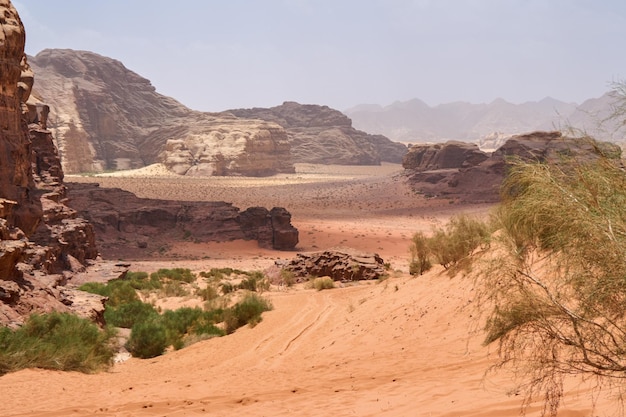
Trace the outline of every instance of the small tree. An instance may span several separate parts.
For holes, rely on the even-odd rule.
[[[599,145],[592,142],[596,157],[584,162],[566,161],[556,164],[514,161],[502,189],[502,203],[495,218],[501,229],[502,252],[483,276],[484,288],[493,307],[486,325],[487,335],[485,343],[499,342],[500,365],[511,365],[520,376],[519,386],[526,394],[525,406],[540,394],[545,400],[544,414],[555,416],[562,396],[564,378],[571,374],[597,377],[607,381],[622,381],[626,376],[626,177],[619,159],[605,153]]]

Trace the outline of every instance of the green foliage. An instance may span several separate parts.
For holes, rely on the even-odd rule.
[[[139,300],[132,300],[132,301],[116,306],[107,306],[104,315],[107,324],[117,327],[126,328],[132,328],[136,323],[146,321],[155,317],[159,314],[152,305],[143,302]]]
[[[94,324],[89,321],[67,313],[51,313],[43,315],[32,315],[22,327],[16,330],[11,330],[7,328],[0,328],[0,375],[9,372],[27,368],[39,368],[70,371],[93,372],[107,368],[111,363],[115,352],[113,340],[115,334],[110,330],[101,330]]]
[[[499,342],[501,363],[513,366],[522,378],[520,384],[528,399],[541,395],[546,399],[546,412],[555,416],[562,396],[564,376],[575,374],[602,378],[604,387],[610,381],[622,380],[626,372],[626,234],[626,176],[614,154],[607,155],[595,142],[588,141],[595,151],[595,157],[588,156],[583,160],[564,159],[555,164],[512,161],[510,170],[502,188],[502,203],[497,212],[494,223],[499,227],[501,254],[482,274],[483,293],[492,308],[487,321],[485,343]]]
[[[153,279],[157,279],[161,281],[164,279],[167,279],[176,281],[180,281],[188,283],[195,281],[196,277],[189,269],[183,268],[175,268],[173,269],[160,269],[156,272],[153,273],[149,276]]]
[[[170,343],[168,339],[167,329],[163,322],[160,318],[155,318],[149,320],[136,323],[132,328],[130,337],[126,345],[127,349],[133,356],[145,359],[155,357],[163,354]]]
[[[438,228],[433,230],[432,236],[428,237],[422,232],[416,233],[413,237],[410,249],[411,253],[411,261],[409,267],[411,275],[421,274],[429,270],[432,266],[432,260],[447,269],[464,261],[479,247],[485,247],[489,244],[491,232],[489,225],[479,220],[463,215],[452,217],[445,228]]]
[[[418,232],[413,235],[412,242],[410,249],[411,255],[411,259],[409,267],[409,273],[412,275],[421,275],[432,268],[432,264],[430,260],[431,250],[428,243],[429,243],[428,239],[423,232]]]
[[[224,320],[226,333],[230,334],[238,328],[248,324],[254,326],[261,321],[261,315],[264,311],[268,311],[273,308],[271,302],[253,293],[247,293],[241,301],[230,308],[224,311]]]
[[[236,289],[233,284],[232,284],[228,282],[223,282],[225,283],[220,284],[220,286],[224,295],[231,293]]]
[[[200,297],[203,301],[210,301],[215,299],[219,297],[219,294],[217,288],[212,285],[209,285],[205,288],[196,290],[196,295]]]
[[[320,291],[326,289],[331,289],[335,287],[335,285],[333,279],[329,277],[321,277],[317,278],[312,279],[312,287],[318,291]]]
[[[296,282],[296,278],[294,272],[290,270],[286,269],[281,269],[279,279],[280,277],[280,282],[288,287],[289,287],[293,286]]]
[[[80,290],[101,295],[110,298],[107,302],[108,306],[116,307],[122,304],[134,301],[139,300],[135,289],[130,282],[123,280],[114,280],[106,284],[106,285],[98,283],[86,283],[79,287]]]

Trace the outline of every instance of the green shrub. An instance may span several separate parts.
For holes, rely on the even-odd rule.
[[[188,283],[195,281],[196,277],[189,269],[183,268],[175,268],[173,269],[160,269],[150,275],[151,279],[158,279],[160,282],[164,279],[168,279],[176,281],[180,281]]]
[[[172,281],[165,284],[162,289],[162,294],[166,297],[183,297],[189,294],[186,288],[182,285],[180,281]]]
[[[314,278],[312,281],[312,287],[318,291],[322,291],[321,290],[334,288],[335,286],[333,279],[329,277],[320,277],[318,278]]]
[[[106,307],[104,315],[107,324],[118,327],[127,328],[132,328],[136,323],[146,321],[159,315],[152,305],[143,302],[139,300],[134,300],[127,303],[115,307],[109,306]]]
[[[136,323],[132,328],[130,337],[126,345],[129,352],[135,357],[146,359],[162,355],[169,345],[167,329],[160,317]]]
[[[261,315],[264,311],[268,311],[273,308],[271,303],[267,300],[253,293],[248,293],[241,301],[230,308],[224,311],[224,320],[226,333],[229,334],[233,332],[238,328],[248,324],[254,326],[261,321]]]
[[[413,236],[410,249],[411,253],[411,262],[409,266],[410,274],[421,274],[431,268],[431,258],[447,269],[465,260],[476,248],[487,246],[490,240],[491,228],[487,223],[463,215],[452,217],[445,228],[435,229],[431,237],[427,237],[420,231]]]
[[[280,282],[288,287],[289,287],[293,286],[296,282],[296,278],[294,272],[290,270],[286,269],[281,269],[280,272]]]
[[[210,285],[209,285],[205,288],[196,290],[196,295],[202,298],[203,301],[208,301],[213,300],[219,297],[218,291],[217,290],[214,286]]]
[[[422,231],[414,234],[410,248],[411,256],[411,261],[409,267],[409,273],[412,275],[420,275],[432,268],[432,264],[430,260],[431,252],[428,239]]]
[[[106,284],[106,285],[98,283],[86,283],[79,287],[80,290],[97,294],[108,297],[107,306],[111,306],[115,307],[128,302],[139,300],[135,289],[130,282],[123,280],[114,280]]]
[[[232,283],[225,282],[225,283],[220,284],[220,286],[224,295],[231,293],[236,290]]]
[[[110,330],[101,330],[96,325],[89,321],[67,313],[52,313],[43,315],[32,315],[22,327],[14,331],[6,328],[0,329],[0,375],[9,372],[26,368],[39,368],[70,371],[93,372],[107,368],[111,363],[115,353],[113,340],[114,332]]]

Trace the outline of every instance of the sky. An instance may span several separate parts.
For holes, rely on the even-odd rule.
[[[13,0],[26,28],[26,53],[33,56],[45,48],[67,48],[92,51],[121,61],[128,68],[151,81],[159,93],[172,97],[191,108],[205,111],[276,106],[285,101],[325,105],[342,111],[359,104],[386,104],[418,98],[432,106],[457,101],[488,103],[499,97],[516,104],[548,97],[576,103],[605,94],[612,83],[626,78],[626,0],[174,0]]]

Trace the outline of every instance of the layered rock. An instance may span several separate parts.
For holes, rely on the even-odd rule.
[[[61,50],[45,50],[29,60],[37,74],[36,95],[51,106],[47,124],[56,138],[65,172],[71,173],[138,168],[161,161],[174,172],[184,175],[238,175],[255,176],[294,172],[286,132],[279,125],[259,120],[244,120],[229,114],[204,113],[189,109],[175,100],[157,93],[149,81],[126,68],[118,61],[85,51]]]
[[[400,143],[393,142],[384,136],[380,135],[371,135],[354,128],[350,119],[342,113],[327,106],[313,105],[304,105],[293,102],[286,102],[281,105],[270,108],[258,108],[229,110],[229,112],[239,117],[260,119],[276,123],[287,130],[294,162],[326,164],[359,165],[378,165],[382,162],[400,163],[407,150],[406,146]]]
[[[464,144],[457,142],[433,145],[417,145],[412,147],[403,164],[407,170],[408,180],[416,191],[430,197],[444,197],[467,202],[495,202],[499,200],[499,189],[505,175],[508,162],[511,158],[518,158],[522,160],[557,163],[573,159],[579,161],[588,160],[597,157],[596,145],[602,147],[604,153],[619,159],[621,154],[619,146],[606,142],[594,142],[588,138],[574,138],[564,137],[559,131],[535,132],[513,136],[492,154],[482,153],[475,144]]]
[[[289,261],[277,261],[275,265],[284,270],[291,271],[298,282],[306,281],[311,276],[319,277],[326,276],[330,277],[335,281],[352,281],[378,279],[385,275],[386,271],[383,259],[377,254],[361,252],[350,248],[339,248],[321,252],[309,253],[300,253],[293,259]]]
[[[257,240],[260,246],[282,250],[293,250],[298,242],[298,230],[290,224],[291,217],[287,210],[280,208],[267,209],[260,207],[250,208],[242,212],[230,203],[222,202],[187,202],[139,198],[130,192],[119,189],[102,188],[95,184],[68,183],[72,197],[69,204],[88,219],[96,228],[98,245],[103,255],[111,258],[123,257],[127,259],[135,257],[144,257],[149,253],[164,251],[171,242],[184,240],[196,242],[225,241],[240,239]]]
[[[85,269],[97,255],[93,231],[90,225],[64,204],[66,200],[66,190],[62,183],[63,173],[50,132],[46,130],[46,108],[29,100],[34,80],[34,76],[24,54],[24,29],[16,11],[8,0],[0,0],[0,83],[2,87],[0,94],[0,324],[19,325],[30,312],[69,311],[77,306],[81,294],[68,298],[65,284],[76,273]],[[101,298],[93,308],[80,308],[82,313],[97,320],[104,308]]]

